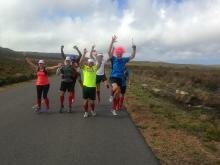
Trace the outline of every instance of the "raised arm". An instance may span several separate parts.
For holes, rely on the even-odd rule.
[[[58,63],[58,65],[48,67],[44,68],[48,71],[57,69],[61,67],[62,65],[62,63]]]
[[[86,52],[87,54],[87,49],[85,47],[84,50],[83,54],[80,59],[79,64],[80,68],[82,66],[85,58]]]
[[[113,45],[116,41],[117,37],[115,34],[112,38],[109,48],[108,52],[109,56],[109,58],[110,60],[113,56],[113,52],[112,51]]]
[[[90,58],[95,59],[92,54],[95,49],[95,45],[93,45],[90,52]]]
[[[130,57],[128,58],[131,60],[135,57],[136,53],[136,45],[132,45],[132,52]]]
[[[37,65],[36,65],[32,62],[30,58],[26,57],[25,56],[25,60],[29,65],[33,71],[36,71],[37,69]]]
[[[61,47],[61,56],[64,60],[66,57],[63,50],[64,48],[63,44]]]
[[[113,56],[115,48],[116,47],[112,47],[111,53],[112,55]],[[107,60],[107,62],[111,60],[110,56]]]
[[[96,56],[96,61],[98,62],[97,65],[97,69],[99,69],[101,65],[103,58],[103,56]]]
[[[80,59],[82,56],[82,54],[78,47],[76,45],[72,47],[78,52],[79,56],[77,60],[78,65],[79,64]]]

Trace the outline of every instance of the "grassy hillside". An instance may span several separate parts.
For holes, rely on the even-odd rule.
[[[30,68],[26,62],[25,63],[24,57],[22,52],[18,52],[5,48],[1,48],[0,46],[0,86],[2,86],[10,84],[24,81],[29,80],[35,78],[35,74],[34,73]],[[33,53],[29,52],[25,54],[28,56],[29,56],[34,59],[36,64],[38,59],[44,59],[47,63],[49,65],[54,65],[61,61],[61,59],[59,58],[44,57],[43,54],[37,53]]]

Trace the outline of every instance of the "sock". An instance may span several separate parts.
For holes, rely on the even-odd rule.
[[[72,99],[74,103],[75,100],[75,92],[72,93]]]
[[[61,107],[64,107],[64,95],[61,95],[60,98]]]
[[[69,94],[69,107],[72,107],[73,94],[71,94],[73,93]]]
[[[49,100],[47,96],[44,100],[45,100],[45,104],[47,109],[49,109]]]
[[[88,112],[88,101],[86,104],[84,104],[83,108],[84,106],[84,112]]]
[[[116,106],[115,104],[116,108],[115,110],[119,110],[119,108],[120,98],[118,96],[116,99]]]
[[[91,105],[91,109],[93,112],[95,108],[95,104],[93,102]]]
[[[112,109],[115,110],[116,110],[116,98],[113,99]]]
[[[123,106],[124,96],[121,96],[119,100],[119,109],[122,109]]]

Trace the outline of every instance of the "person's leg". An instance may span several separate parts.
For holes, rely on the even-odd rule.
[[[92,116],[96,116],[95,107],[96,93],[96,88],[90,88],[90,104]]]
[[[126,90],[126,86],[122,86],[121,93],[119,101],[119,110],[122,110],[123,108],[124,97]]]
[[[83,103],[84,113],[84,118],[87,118],[88,116],[88,107],[89,109],[88,104],[88,99],[84,99]]]
[[[105,87],[109,89],[110,87],[109,83],[107,79],[106,75],[103,75],[103,79],[102,80],[104,83],[104,85],[107,86]]]
[[[119,93],[120,91],[119,85],[118,87],[117,83],[113,83],[112,85],[113,97],[112,112],[114,116],[117,116],[116,110],[118,109]]]
[[[88,88],[84,86],[83,87],[83,97],[84,101],[83,102],[84,114],[84,118],[87,118],[88,116],[88,107],[89,109],[88,105],[89,107],[88,103],[89,105],[88,100]]]
[[[68,102],[69,100],[69,112],[73,111],[72,110],[72,105],[73,95],[73,91],[69,91],[68,94],[69,92]]]
[[[43,88],[41,85],[37,85],[36,87],[37,89],[37,107],[36,111],[39,111],[41,108],[41,100]]]
[[[49,110],[49,101],[48,97],[49,85],[45,85],[43,88],[43,97],[45,101],[46,109],[47,110]]]
[[[100,83],[97,83],[96,88],[97,100],[99,104],[100,102]]]

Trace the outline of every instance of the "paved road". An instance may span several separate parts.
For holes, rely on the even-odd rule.
[[[108,96],[107,90],[103,90],[102,97],[103,99],[101,104],[97,106],[98,117],[83,118],[81,92],[80,86],[76,85],[77,97],[74,107],[74,113],[70,114],[68,113],[58,114],[59,106],[59,98],[58,94],[59,84],[59,77],[52,77],[49,95],[51,103],[51,112],[39,114],[33,113],[32,108],[36,93],[33,82],[26,83],[23,85],[0,92],[0,165],[145,165],[158,164],[158,162],[147,145],[145,143],[143,138],[130,119],[126,112],[122,112],[120,118],[113,118],[109,110],[111,107],[107,100]]]

